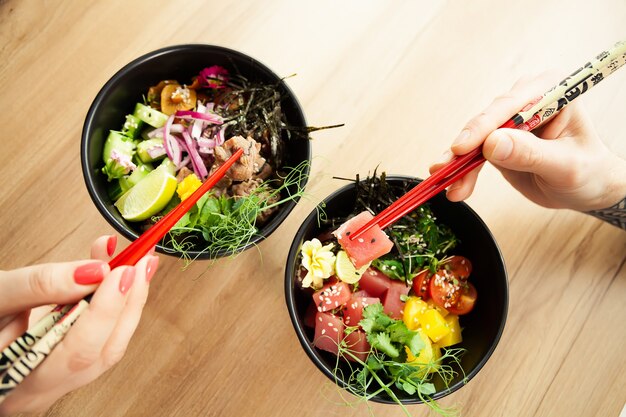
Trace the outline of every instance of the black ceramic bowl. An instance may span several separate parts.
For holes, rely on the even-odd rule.
[[[132,114],[135,104],[143,99],[149,87],[165,79],[189,80],[205,67],[216,65],[224,67],[233,73],[239,73],[250,81],[277,84],[282,96],[281,106],[289,127],[305,128],[306,124],[303,112],[294,94],[282,80],[266,66],[253,58],[233,50],[217,46],[198,44],[187,44],[168,47],[151,52],[136,59],[119,70],[103,87],[95,98],[87,114],[82,133],[81,148],[81,160],[84,179],[89,193],[98,210],[115,229],[129,240],[135,240],[141,233],[137,223],[127,222],[120,214],[107,194],[107,177],[101,173],[102,163],[101,156],[104,142],[110,129],[119,130],[123,123],[126,114]],[[283,166],[294,167],[304,161],[310,161],[310,145],[308,139],[292,135],[291,139],[285,141],[285,156]],[[239,248],[236,252],[249,248],[268,236],[278,227],[298,202],[294,200],[283,204],[273,217],[260,228],[259,232],[246,246]],[[206,258],[210,255],[199,248],[188,251],[190,258]],[[156,249],[162,253],[172,253],[173,249],[159,244]],[[308,167],[300,186],[303,188],[308,178]],[[229,252],[219,252],[217,256],[229,255]],[[291,192],[295,191],[295,184]]]
[[[454,254],[466,256],[472,263],[473,270],[470,280],[477,288],[478,298],[475,307],[469,314],[462,316],[460,320],[463,331],[463,342],[453,347],[461,347],[467,350],[461,361],[467,382],[473,378],[485,364],[495,349],[503,331],[506,319],[508,306],[508,283],[504,262],[496,242],[486,225],[474,211],[465,203],[453,203],[447,200],[444,194],[439,194],[429,202],[438,221],[449,226],[460,240],[460,244],[454,249]],[[303,291],[296,279],[300,249],[303,242],[318,236],[323,232],[318,223],[318,213],[314,210],[302,224],[293,241],[288,257],[285,275],[285,289],[286,301],[291,320],[302,347],[313,362],[326,376],[343,387],[347,386],[345,380],[337,380],[333,372],[336,365],[336,356],[313,347],[314,330],[306,327],[303,322],[306,310],[311,301],[310,292]],[[355,185],[350,183],[323,200],[326,205],[324,209],[328,218],[348,216],[353,210],[356,192]],[[433,399],[441,398],[461,388],[465,384],[463,376],[459,374],[446,388],[441,380],[434,379],[437,392],[432,395]],[[399,185],[406,181],[414,185],[418,180],[412,177],[386,177],[389,183]],[[422,403],[417,396],[411,397],[397,390],[396,395],[405,404]],[[372,397],[373,401],[384,403],[395,403],[388,395],[384,393]],[[347,366],[342,366],[342,375],[349,376],[351,372]]]

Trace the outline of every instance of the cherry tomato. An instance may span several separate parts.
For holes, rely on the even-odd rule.
[[[422,300],[427,300],[431,297],[429,286],[433,274],[427,269],[417,274],[413,279],[413,290],[415,295],[422,298]]]
[[[467,280],[472,271],[472,265],[470,261],[466,258],[462,256],[455,255],[448,260],[442,264],[442,268],[445,268],[445,270],[458,279],[463,281]]]
[[[443,268],[442,268],[431,278],[429,286],[430,295],[434,303],[440,307],[449,310],[451,306],[456,305],[461,295],[461,281],[449,273]]]
[[[451,306],[448,310],[451,314],[462,315],[469,313],[473,308],[475,304],[477,297],[477,291],[473,284],[467,282],[462,285],[461,294],[456,304]]]

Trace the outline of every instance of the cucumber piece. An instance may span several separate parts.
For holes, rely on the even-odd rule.
[[[111,130],[105,142],[103,150],[103,160],[105,164],[111,159],[111,153],[114,149],[118,154],[128,155],[131,159],[133,155],[135,150],[135,145],[133,141],[128,137],[119,132]]]
[[[156,160],[161,159],[166,156],[165,151],[163,147],[163,138],[154,138],[149,140],[141,141],[137,146],[137,156],[143,163],[147,163],[152,162]],[[154,148],[159,146],[162,150],[163,154],[154,158],[151,157],[148,150]]]
[[[141,180],[146,177],[151,170],[147,165],[139,165],[132,173],[132,174],[119,179],[119,184],[123,194],[135,185]]]
[[[122,133],[131,138],[137,138],[142,127],[143,123],[141,119],[134,115],[127,115],[126,120],[122,128]]]
[[[176,166],[175,165],[170,159],[166,157],[157,169],[166,169],[171,175],[176,176],[177,170]]]
[[[122,187],[120,183],[120,181],[113,181],[107,184],[107,193],[109,197],[112,201],[117,201],[123,194],[125,192]]]
[[[149,135],[149,133],[156,129],[151,128],[148,128],[142,129],[141,135],[140,136],[142,140],[148,140],[152,138]]]
[[[168,118],[169,117],[165,114],[148,106],[144,105],[140,103],[137,103],[133,114],[142,121],[156,128],[164,126]]]

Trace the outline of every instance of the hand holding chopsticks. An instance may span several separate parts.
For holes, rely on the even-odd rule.
[[[117,300],[112,296],[106,297],[107,292],[125,296],[135,277],[134,265],[140,262],[148,280],[155,271],[150,269],[149,259],[142,259],[195,203],[224,176],[227,171],[243,154],[243,149],[238,149],[230,158],[191,195],[108,263],[114,279],[105,280],[98,292],[87,296],[75,304],[57,306],[31,328],[2,351],[0,355],[0,405],[8,395],[15,388],[52,353],[53,348],[61,342],[79,316],[89,308],[90,302],[99,307],[100,321],[104,324],[109,323],[107,311],[115,318],[115,312],[119,315],[125,304],[123,299]],[[120,324],[126,330],[121,337],[123,342],[129,339],[139,318],[136,313],[126,325]],[[80,367],[82,359],[78,356],[60,365],[63,367]],[[110,341],[82,340],[84,342],[107,348],[113,348]],[[92,336],[97,339],[110,333],[103,329],[93,329]],[[81,382],[86,383],[95,377],[92,371],[91,378]],[[3,410],[3,405],[0,406],[0,414]],[[130,267],[124,268],[117,268],[126,265]],[[40,398],[32,401],[44,401]]]
[[[543,96],[530,102],[516,114],[508,119],[501,112],[501,108],[492,107],[482,114],[481,118],[507,120],[500,127],[529,131],[535,129],[552,118],[575,99],[589,90],[618,69],[626,62],[626,40],[617,43],[607,51],[603,52],[546,92]],[[352,235],[351,239],[357,238],[375,224],[385,228],[415,209],[452,184],[458,181],[468,173],[481,165],[485,160],[481,143],[490,132],[486,131],[478,133],[467,130],[463,135],[466,141],[470,133],[474,134],[474,149],[456,157],[442,168],[434,173],[380,213]],[[582,159],[586,157],[584,148],[591,142],[602,156],[600,160],[612,161],[616,166],[616,170],[623,172],[623,161],[615,160],[608,154],[603,154],[606,149],[592,131],[587,130],[580,135],[587,136],[582,142],[579,152]],[[608,201],[618,202],[617,197],[602,198],[585,194],[580,197],[590,199],[588,209],[599,208]],[[575,124],[584,124],[585,120],[578,120],[565,130],[552,129],[553,138],[559,137],[557,133],[570,134]],[[616,185],[616,196],[623,192],[623,182]],[[570,167],[564,161],[563,177]],[[555,155],[562,159],[568,155]],[[497,128],[499,124],[494,124],[491,130]],[[573,189],[582,184],[572,184]],[[519,178],[518,173],[510,176]],[[581,209],[574,205],[569,208]],[[514,147],[511,142],[509,151]],[[527,168],[532,172],[532,167]]]

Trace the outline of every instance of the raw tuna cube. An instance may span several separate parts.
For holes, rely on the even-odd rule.
[[[391,317],[395,319],[402,319],[405,302],[401,300],[401,295],[408,295],[410,288],[404,282],[398,281],[392,281],[390,286],[384,298],[383,303],[384,312]]]
[[[365,271],[363,275],[359,281],[359,287],[365,291],[369,294],[374,297],[382,297],[387,290],[391,284],[391,279],[381,272],[376,269],[370,267]]]
[[[344,320],[346,325],[351,326],[357,326],[361,320],[362,316],[363,308],[369,305],[375,304],[380,302],[380,298],[366,297],[357,297],[353,296],[350,301],[347,305],[344,314]]]
[[[303,321],[303,324],[308,327],[313,328],[315,327],[315,317],[317,312],[317,308],[313,302],[311,302],[308,307],[305,313]]]
[[[360,237],[354,240],[350,239],[349,235],[355,232],[374,217],[368,211],[364,211],[346,222],[342,225],[333,233],[337,238],[340,245],[346,251],[355,267],[358,269],[376,259],[389,252],[393,248],[393,243],[377,224],[375,225]]]
[[[344,337],[344,331],[345,327],[340,317],[335,316],[331,313],[317,312],[315,319],[315,328],[314,345],[318,348],[332,353],[336,355],[338,354],[338,345]]]
[[[359,359],[364,362],[367,358],[368,354],[370,350],[370,345],[367,340],[366,333],[360,330],[357,330],[345,336],[345,340],[348,347],[351,353]],[[356,360],[346,353],[345,357],[349,360],[354,361]]]
[[[366,290],[361,289],[361,290],[354,292],[352,297],[354,298],[359,297],[371,297],[371,293],[370,295]]]
[[[329,283],[316,292],[312,296],[318,312],[323,312],[337,308],[343,305],[349,301],[352,295],[348,284],[341,282],[334,283]]]

